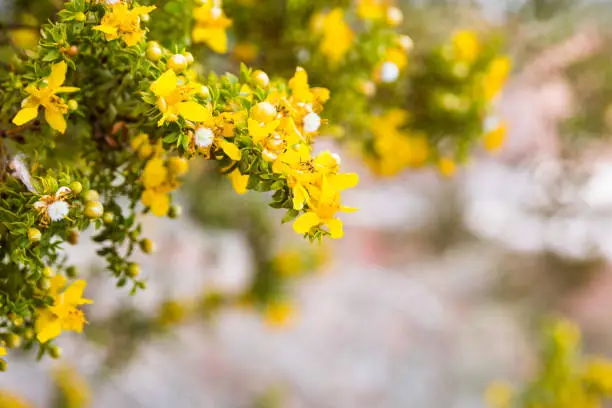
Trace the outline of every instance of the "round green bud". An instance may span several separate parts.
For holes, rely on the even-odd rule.
[[[47,278],[50,278],[54,276],[55,274],[55,273],[54,269],[49,266],[45,266],[42,271],[42,275]]]
[[[183,55],[179,54],[173,54],[175,55],[171,56],[167,63],[168,68],[173,70],[178,73],[182,72],[187,68],[188,64],[187,58]]]
[[[41,237],[41,231],[36,228],[28,228],[27,233],[28,238],[30,242],[35,243],[40,241]]]
[[[66,273],[67,277],[72,278],[76,277],[77,273],[77,270],[75,266],[68,266],[70,267],[66,268]]]
[[[114,219],[114,214],[111,212],[105,212],[103,215],[103,221],[105,224],[109,224],[113,223]]]
[[[201,96],[206,99],[208,99],[210,96],[210,90],[208,86],[204,85],[202,85],[197,93]]]
[[[44,278],[39,279],[37,283],[37,286],[40,290],[45,291],[49,290],[51,286],[50,281],[48,278],[42,277]]]
[[[148,59],[153,62],[156,62],[160,60],[163,55],[163,50],[160,45],[156,42],[154,41],[150,41],[147,46],[146,55],[147,59]]]
[[[34,332],[32,328],[26,328],[23,333],[22,335],[25,340],[28,341],[33,339],[34,337]]]
[[[97,219],[103,216],[104,210],[103,205],[98,201],[89,201],[86,205],[84,212],[85,216],[91,219]]]
[[[182,55],[184,56],[186,60],[188,65],[189,65],[193,64],[195,60],[193,54],[189,52],[184,52]]]
[[[21,346],[22,340],[20,336],[16,334],[12,333],[9,333],[4,336],[4,340],[8,348],[17,348]]]
[[[73,181],[69,186],[69,187],[74,195],[79,195],[82,191],[83,187],[81,183],[77,181]]]
[[[85,21],[87,17],[86,16],[83,12],[77,12],[76,14],[75,12],[74,18],[76,21],[83,22]]]
[[[95,190],[92,189],[85,192],[83,197],[85,201],[90,202],[95,202],[99,201],[100,197],[98,192]]]
[[[136,278],[140,273],[140,267],[138,264],[134,263],[130,263],[126,272],[127,275],[132,278]]]
[[[254,84],[259,87],[264,88],[268,87],[270,81],[268,76],[265,72],[260,70],[255,70],[252,74],[251,78]]]
[[[168,213],[168,217],[171,218],[179,218],[182,214],[182,207],[178,205],[174,204],[170,206]]]
[[[61,357],[62,352],[61,348],[55,345],[53,345],[48,348],[48,350],[49,354],[52,358],[57,359]]]
[[[78,105],[79,106],[77,101],[73,99],[70,99],[67,104],[70,111],[75,111],[78,109]]]
[[[140,247],[143,252],[149,254],[153,252],[154,250],[154,245],[153,241],[147,238],[140,240],[139,245]]]

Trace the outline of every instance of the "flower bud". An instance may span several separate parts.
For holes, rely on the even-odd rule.
[[[70,266],[66,269],[65,273],[66,272],[67,277],[72,278],[76,277],[77,271],[76,267],[74,266]]]
[[[187,68],[188,62],[186,57],[180,54],[173,54],[175,55],[171,56],[167,63],[168,68],[173,70],[178,73],[182,72]]]
[[[189,52],[185,52],[182,54],[185,58],[187,63],[187,65],[189,65],[193,64],[195,60],[193,54]]]
[[[77,181],[73,181],[69,186],[69,187],[74,195],[76,196],[80,194],[81,193],[83,188],[81,183]]]
[[[140,247],[143,252],[149,254],[153,252],[154,250],[154,244],[152,240],[145,238],[140,241],[139,244]]]
[[[20,336],[16,334],[12,333],[7,333],[3,338],[8,348],[17,348],[21,346],[22,340]]]
[[[43,277],[37,281],[37,286],[40,290],[45,291],[49,290],[51,286],[50,281],[48,278]]]
[[[57,359],[61,357],[62,352],[61,348],[55,345],[51,345],[53,346],[49,346],[48,351],[49,354],[52,358]]]
[[[77,101],[73,99],[70,99],[67,104],[70,111],[75,111],[78,109],[78,105],[79,106]]]
[[[86,192],[85,193],[83,197],[86,202],[95,202],[99,201],[100,197],[98,192],[95,190],[91,189]]]
[[[172,157],[168,159],[167,165],[168,163],[168,168],[172,176],[177,177],[184,175],[188,170],[188,162],[185,158],[179,157]]]
[[[40,241],[41,237],[41,231],[36,228],[28,228],[27,233],[28,238],[30,242],[35,243]]]
[[[270,122],[276,118],[277,114],[276,108],[268,102],[260,102],[251,108],[250,114],[251,118],[261,123],[266,123]]]
[[[104,224],[109,224],[113,223],[114,219],[114,214],[110,212],[105,212],[103,215],[103,220]]]
[[[152,41],[148,43],[148,44],[146,52],[146,56],[150,61],[155,62],[159,61],[163,55],[163,51],[161,47],[157,42]]]
[[[102,217],[104,210],[103,205],[98,201],[91,201],[86,204],[86,206],[84,212],[85,216],[91,219],[96,219]]]
[[[390,26],[395,27],[399,25],[403,22],[403,14],[401,10],[399,8],[395,7],[389,7],[387,11],[386,20],[387,24]]]
[[[42,275],[47,278],[50,278],[54,276],[55,275],[55,271],[49,266],[45,266],[42,271]]]
[[[269,83],[269,78],[267,74],[263,71],[261,70],[257,70],[252,73],[251,79],[256,86],[264,88],[268,87]]]
[[[86,15],[82,12],[77,12],[76,14],[75,12],[74,18],[76,21],[83,22],[86,20]]]
[[[73,57],[77,55],[79,51],[78,47],[74,45],[72,45],[65,51],[68,56]]]
[[[200,96],[206,99],[208,99],[210,96],[210,91],[208,87],[209,86],[202,85],[199,90],[198,93]]]
[[[0,359],[0,372],[5,372],[7,369],[7,363],[4,359]]]
[[[138,264],[134,263],[130,263],[126,271],[127,276],[131,277],[132,278],[136,278],[140,273],[140,267]]]
[[[78,244],[79,237],[79,233],[77,230],[73,229],[72,229],[68,231],[67,236],[67,242],[71,244],[71,245],[75,245]]]
[[[176,218],[180,217],[182,214],[182,207],[178,205],[174,204],[170,206],[168,213],[168,217],[173,219]]]

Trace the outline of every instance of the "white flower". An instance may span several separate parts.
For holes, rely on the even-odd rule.
[[[311,112],[305,116],[303,120],[304,124],[304,130],[307,132],[316,132],[319,128],[321,124],[321,119],[317,113]]]
[[[59,188],[54,195],[45,195],[40,198],[40,200],[34,203],[34,207],[42,217],[42,221],[45,225],[50,221],[59,221],[65,218],[68,214],[70,207],[68,203],[65,200],[72,192],[70,188],[64,186]]]
[[[203,127],[199,127],[201,128],[196,129],[194,137],[195,137],[195,144],[199,147],[207,147],[211,146],[214,140],[214,132],[209,128]]]
[[[396,81],[399,76],[400,72],[398,67],[395,63],[391,62],[384,62],[381,68],[381,80],[386,83],[390,83]]]
[[[47,206],[47,213],[51,221],[59,221],[65,218],[69,211],[69,205],[65,201],[56,201]]]

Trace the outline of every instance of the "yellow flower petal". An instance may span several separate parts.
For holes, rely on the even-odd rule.
[[[131,13],[139,15],[143,15],[148,14],[157,8],[155,7],[157,6],[136,6],[138,7],[134,7],[131,11]]]
[[[38,116],[38,106],[34,107],[28,107],[22,108],[12,120],[15,125],[20,126],[34,119]]]
[[[210,110],[207,108],[195,102],[182,102],[178,104],[178,111],[181,116],[188,120],[198,122],[203,122],[207,120],[210,116]]]
[[[339,219],[333,218],[335,219],[331,219],[325,220],[325,224],[330,232],[330,236],[335,239],[338,239],[343,237],[343,224],[341,220]]]
[[[149,160],[145,166],[143,176],[143,183],[146,189],[150,189],[156,187],[160,185],[166,180],[167,176],[167,169],[165,168],[163,160],[160,158],[155,158],[150,160]]]
[[[174,71],[170,69],[164,73],[155,81],[151,84],[150,89],[156,96],[162,97],[166,97],[170,95],[177,87],[177,79],[176,75]]]
[[[47,79],[48,87],[51,89],[55,89],[60,87],[64,83],[67,70],[67,66],[64,60],[54,65],[52,67],[51,73]]]
[[[76,87],[60,87],[55,90],[56,93],[71,93],[76,92],[80,90],[80,88]]]
[[[58,111],[50,109],[45,109],[45,118],[48,124],[54,129],[61,133],[65,133],[66,127],[67,125],[65,120],[63,114]]]
[[[302,210],[306,201],[308,198],[308,191],[299,183],[294,186],[292,190],[293,194],[293,208],[296,210]]]
[[[95,30],[100,31],[104,33],[104,34],[113,35],[117,35],[118,31],[116,27],[114,27],[106,25],[99,25],[92,28]]]
[[[70,285],[63,293],[64,302],[67,304],[74,305],[89,304],[94,302],[88,299],[82,298],[84,290],[87,284],[85,280],[77,280]]]
[[[41,309],[38,313],[35,324],[35,329],[37,334],[37,338],[39,342],[44,343],[60,335],[62,330],[61,321],[58,317],[53,314],[50,310],[45,309]]]
[[[6,354],[6,349],[4,347],[0,347],[0,357],[5,356]]]
[[[50,281],[50,292],[52,296],[56,296],[66,285],[67,281],[67,279],[62,275],[57,274],[52,277]]]
[[[346,189],[355,187],[359,181],[359,176],[355,173],[340,173],[329,176],[328,181],[331,188],[336,191],[341,191]]]
[[[237,194],[241,195],[247,193],[247,187],[249,176],[247,175],[242,175],[238,169],[237,169],[228,175],[232,183],[233,187]]]
[[[238,161],[241,159],[241,152],[239,148],[234,144],[230,142],[228,142],[224,140],[220,140],[218,144],[219,144],[219,147],[223,150],[225,154],[233,160]]]
[[[316,213],[312,212],[307,212],[298,217],[293,224],[294,231],[301,234],[308,233],[313,227],[317,226],[320,222],[320,218]]]
[[[151,212],[156,216],[160,217],[165,216],[168,212],[170,204],[169,197],[167,194],[155,194],[151,203]]]

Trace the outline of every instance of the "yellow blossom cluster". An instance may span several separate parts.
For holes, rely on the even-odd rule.
[[[226,53],[228,47],[227,28],[231,26],[232,21],[225,16],[220,0],[203,0],[202,4],[194,9],[194,13],[195,25],[192,32],[192,38],[194,43],[204,43],[216,53]]]
[[[560,320],[551,325],[545,332],[539,370],[536,375],[524,389],[515,389],[509,383],[502,381],[495,381],[489,386],[484,395],[487,405],[493,408],[600,408],[610,401],[612,394],[612,361],[601,357],[593,357],[583,356],[580,349],[580,331],[574,323],[566,320]]]
[[[375,156],[366,157],[366,161],[375,174],[383,176],[394,176],[408,167],[419,167],[425,165],[430,155],[430,150],[426,136],[421,134],[409,134],[404,129],[409,120],[409,112],[399,109],[393,109],[380,116],[371,117],[371,131],[373,135],[373,148]]]
[[[312,31],[316,34],[321,36],[321,41],[319,47],[322,54],[329,59],[331,65],[336,66],[342,61],[344,57],[351,48],[355,39],[355,35],[350,27],[345,20],[344,16],[344,12],[342,8],[335,8],[326,13],[319,13],[314,15],[311,22]]]
[[[180,187],[180,177],[187,173],[188,169],[188,162],[185,158],[174,156],[164,158],[165,153],[160,140],[153,146],[150,144],[149,135],[143,133],[134,138],[131,142],[132,148],[135,151],[142,157],[147,160],[142,175],[142,182],[144,189],[141,199],[143,205],[150,208],[152,213],[159,217],[167,215],[170,208],[170,193]]]

